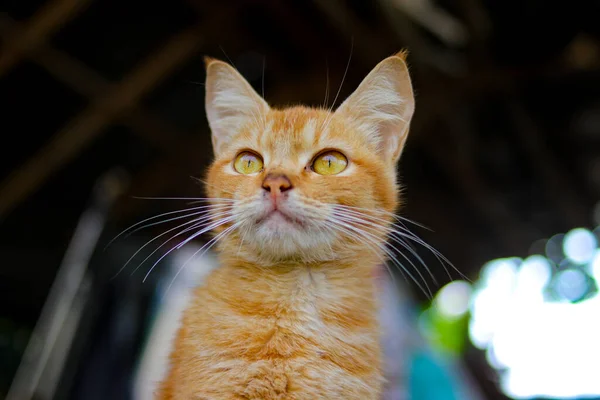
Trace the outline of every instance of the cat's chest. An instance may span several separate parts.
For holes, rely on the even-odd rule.
[[[288,288],[284,296],[251,289],[235,302],[212,301],[203,295],[199,296],[194,313],[189,313],[191,320],[197,317],[196,324],[186,324],[194,328],[186,331],[186,341],[192,351],[190,362],[199,366],[196,376],[218,378],[219,382],[230,382],[242,398],[285,399],[304,399],[317,398],[330,391],[328,398],[373,398],[370,394],[378,392],[380,385],[380,347],[377,323],[369,309],[374,300],[367,297],[357,297],[357,288],[334,285],[326,276],[312,273],[304,275]]]
[[[239,312],[238,304],[231,306],[230,315],[226,316],[227,310],[223,310],[218,314],[214,313],[209,325],[224,333],[227,332],[227,339],[221,339],[220,343],[224,344],[224,350],[236,355],[245,354],[250,358],[261,359],[265,357],[282,359],[300,357],[332,358],[332,354],[343,354],[349,358],[359,357],[366,347],[372,347],[377,340],[376,322],[369,312],[362,312],[361,308],[369,299],[355,299],[346,289],[333,286],[325,274],[318,272],[308,272],[300,276],[293,288],[283,296],[269,299],[270,304],[264,304],[261,312],[254,313],[246,308],[243,312]]]
[[[326,276],[322,273],[308,271],[302,274],[296,286],[290,293],[289,297],[281,300],[280,305],[281,314],[275,320],[275,325],[290,328],[295,327],[298,329],[298,333],[309,337],[326,333],[327,327],[323,317],[323,311],[339,301],[339,299],[331,293]]]

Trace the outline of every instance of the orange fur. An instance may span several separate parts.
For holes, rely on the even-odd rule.
[[[358,89],[337,111],[296,107],[280,110],[270,108],[231,67],[222,62],[207,58],[207,111],[213,134],[215,160],[207,174],[207,190],[211,198],[236,200],[231,210],[235,219],[216,228],[216,233],[229,233],[218,243],[220,267],[212,272],[202,286],[196,289],[194,298],[184,315],[171,358],[171,368],[158,393],[158,399],[376,399],[380,397],[383,380],[374,270],[384,257],[379,247],[386,240],[386,227],[398,205],[395,165],[405,141],[413,106],[412,91],[404,61],[405,53],[398,53],[379,64]],[[299,223],[264,220],[256,216],[266,199],[261,184],[268,173],[285,175],[294,187],[283,196],[290,212],[298,216]],[[334,230],[329,224],[336,205],[355,207],[366,215],[387,222],[370,226],[368,241],[352,233],[351,228]],[[341,151],[349,160],[348,168],[337,176],[318,175],[309,168],[311,159],[327,148]],[[264,171],[243,176],[232,169],[232,162],[241,150],[252,150],[264,158]]]

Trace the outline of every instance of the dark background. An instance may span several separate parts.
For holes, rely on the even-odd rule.
[[[199,196],[202,190],[189,176],[200,174],[211,160],[210,136],[204,112],[204,54],[231,61],[271,105],[302,103],[318,106],[324,102],[327,85],[330,105],[339,87],[338,105],[378,61],[406,47],[418,104],[409,140],[400,164],[405,202],[402,214],[433,229],[416,232],[446,256],[466,276],[474,279],[483,263],[497,257],[526,256],[535,241],[577,227],[595,227],[594,210],[600,192],[600,1],[549,2],[545,1],[441,0],[433,4],[458,26],[438,35],[409,15],[401,0],[346,0],[232,1],[2,0],[0,12],[0,324],[26,336],[33,327],[79,217],[99,176],[118,165],[129,175],[129,185],[110,213],[108,225],[114,233],[147,216],[173,209],[172,203],[137,200],[131,196]],[[499,398],[492,377],[482,370],[482,358],[469,355],[469,364],[489,398]],[[441,285],[450,279],[439,262],[420,249]],[[16,350],[0,379],[5,389],[19,356]],[[339,88],[347,64],[347,77]],[[435,14],[424,10],[425,19]],[[418,299],[427,299],[416,289]]]

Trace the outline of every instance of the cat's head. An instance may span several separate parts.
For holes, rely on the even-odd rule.
[[[413,91],[403,52],[381,61],[336,111],[303,107],[272,109],[236,70],[222,61],[207,58],[206,107],[215,157],[207,175],[207,192],[215,201],[214,225],[224,222],[216,229],[222,236],[222,242],[227,250],[264,263],[288,260],[320,261],[350,256],[378,249],[385,237],[386,229],[398,204],[398,187],[396,181],[396,165],[405,143],[414,109]]]

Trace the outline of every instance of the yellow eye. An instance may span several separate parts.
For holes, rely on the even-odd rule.
[[[262,158],[258,155],[252,152],[245,151],[237,155],[234,163],[234,167],[236,171],[242,174],[250,174],[261,171],[263,168],[263,163]]]
[[[345,170],[348,164],[347,158],[341,153],[337,151],[328,151],[321,154],[314,159],[312,166],[313,171],[321,175],[333,175],[338,174]]]

